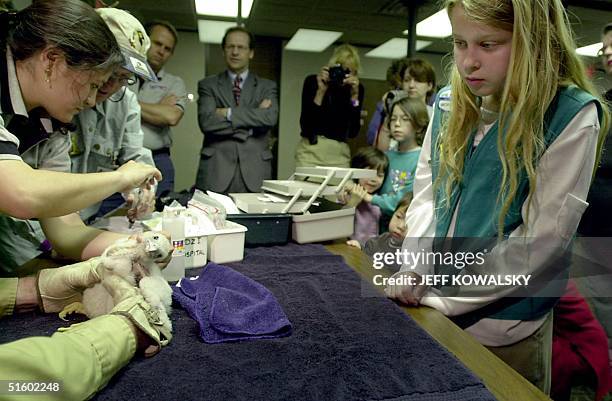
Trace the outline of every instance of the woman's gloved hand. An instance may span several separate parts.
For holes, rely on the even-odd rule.
[[[102,283],[106,289],[113,298],[115,306],[110,313],[127,317],[135,328],[138,341],[139,349],[143,351],[145,356],[149,357],[154,355],[160,351],[161,347],[166,345],[171,341],[172,337],[171,332],[165,329],[157,311],[153,308],[145,301],[138,288],[134,287],[128,282],[119,276],[113,275],[108,275],[103,279]]]
[[[100,258],[96,257],[85,261],[57,268],[53,268],[41,270],[37,275],[36,284],[40,298],[40,306],[43,312],[47,313],[58,312],[62,311],[66,306],[74,302],[81,301],[83,291],[101,281],[101,275]]]

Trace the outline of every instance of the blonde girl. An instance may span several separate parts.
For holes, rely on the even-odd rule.
[[[483,266],[454,269],[456,274],[514,275],[519,274],[560,278],[543,282],[547,296],[541,296],[541,289],[528,291],[519,296],[515,285],[494,284],[485,287],[455,288],[453,296],[438,296],[445,291],[422,286],[400,285],[386,288],[387,295],[404,303],[429,305],[456,319],[466,330],[545,392],[550,391],[551,310],[565,287],[566,266],[553,262],[568,246],[587,204],[586,197],[608,123],[608,113],[585,74],[584,67],[575,52],[575,46],[566,13],[560,0],[446,0],[446,6],[453,29],[454,57],[450,87],[440,91],[435,104],[432,124],[425,137],[414,186],[415,198],[407,214],[408,238],[449,237],[493,238],[498,242],[488,253]],[[425,265],[417,265],[398,274],[421,276],[440,271]]]

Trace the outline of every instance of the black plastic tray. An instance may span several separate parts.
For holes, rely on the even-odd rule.
[[[291,233],[292,215],[288,214],[253,214],[245,213],[243,214],[231,214],[227,215],[227,220],[243,225],[248,229],[245,238],[245,246],[253,247],[256,246],[281,245],[288,243],[291,238]]]

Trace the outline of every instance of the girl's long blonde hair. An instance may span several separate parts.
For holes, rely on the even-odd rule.
[[[446,0],[446,8],[450,16],[454,7],[461,4],[467,17],[481,23],[513,32],[511,55],[500,103],[497,144],[503,171],[501,187],[498,199],[501,206],[498,222],[498,236],[502,238],[505,217],[517,193],[521,171],[525,171],[529,180],[528,205],[534,193],[536,185],[536,164],[545,150],[544,137],[544,115],[560,87],[575,85],[602,100],[587,76],[583,64],[575,52],[575,44],[567,16],[560,0]],[[480,118],[480,101],[470,91],[459,75],[457,68],[453,63],[451,67],[451,112],[442,124],[442,130],[439,136],[440,152],[440,169],[434,185],[443,185],[447,208],[454,187],[461,183],[466,152],[471,134],[478,125]],[[608,126],[608,111],[602,101],[603,115],[597,150],[597,166]]]

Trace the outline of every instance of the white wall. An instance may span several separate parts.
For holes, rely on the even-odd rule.
[[[278,164],[278,179],[286,178],[293,173],[295,166],[294,155],[296,146],[300,139],[300,129],[299,122],[301,106],[301,94],[303,82],[306,76],[317,73],[323,65],[327,64],[334,49],[330,47],[327,51],[320,53],[312,53],[283,50],[282,58],[280,93],[279,141]],[[360,78],[386,81],[386,71],[392,60],[364,57],[365,53],[371,49],[368,48],[358,48],[362,65],[360,74]],[[442,73],[442,56],[417,53],[416,57],[425,59],[431,63],[436,70],[436,75],[441,83]],[[367,89],[364,96],[368,96]]]
[[[164,68],[170,73],[179,76],[184,80],[187,92],[194,94],[194,101],[187,104],[184,116],[178,125],[172,129],[173,133],[173,145],[171,151],[171,156],[176,169],[175,190],[180,190],[189,188],[194,184],[200,157],[200,151],[203,137],[198,126],[197,113],[197,84],[199,80],[205,77],[205,45],[199,42],[197,33],[187,32],[179,32],[179,42],[174,54]]]

